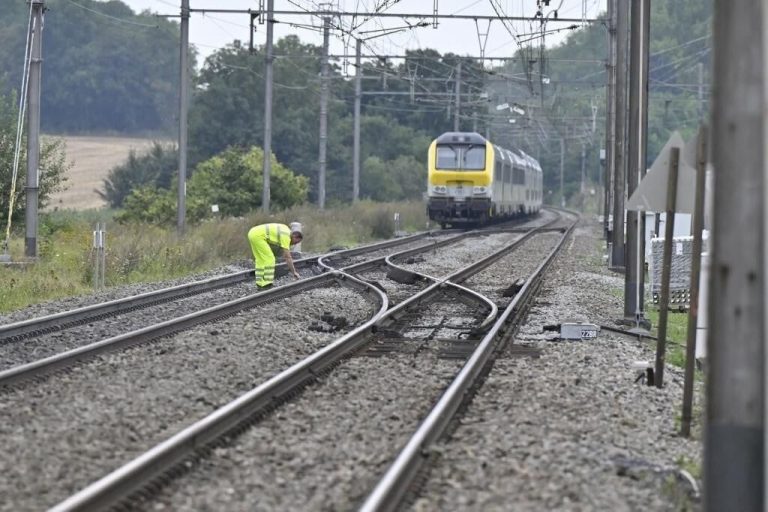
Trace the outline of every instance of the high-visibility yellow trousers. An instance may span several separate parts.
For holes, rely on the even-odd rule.
[[[255,276],[257,286],[265,286],[273,283],[275,278],[275,266],[276,260],[271,248],[264,237],[263,231],[255,227],[248,231],[248,239],[254,256]]]

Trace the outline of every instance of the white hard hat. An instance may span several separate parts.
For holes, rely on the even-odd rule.
[[[303,236],[303,228],[301,223],[297,222],[292,222],[290,225],[290,229],[292,233],[298,233]]]

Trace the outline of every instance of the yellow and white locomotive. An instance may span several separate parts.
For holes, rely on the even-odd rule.
[[[471,132],[448,132],[441,135],[430,144],[428,156],[428,202],[427,209],[428,217],[442,225],[483,224],[490,221],[538,212],[542,204],[543,189],[542,169],[537,161],[520,150],[514,151],[499,147],[477,133]]]

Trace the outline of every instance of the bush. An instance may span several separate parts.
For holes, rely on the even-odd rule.
[[[262,168],[263,152],[260,148],[254,147],[247,151],[231,148],[199,164],[187,184],[186,209],[186,219],[192,224],[211,217],[211,205],[218,205],[219,212],[216,217],[238,217],[258,209],[262,206],[263,174]],[[142,222],[165,225],[172,224],[176,219],[177,198],[174,185],[170,190],[149,186],[143,186],[132,191],[126,198],[124,204],[125,211],[115,218],[121,222]],[[295,175],[276,161],[273,156],[271,170],[271,206],[280,209],[300,204],[306,200],[310,181],[305,177]]]
[[[14,151],[16,143],[18,109],[15,104],[16,99],[11,95],[5,96],[0,93],[0,182],[3,186],[0,196],[0,208],[4,227],[10,207],[10,189],[14,166]],[[44,138],[41,144],[39,170],[38,208],[42,210],[48,205],[51,195],[66,188],[65,183],[67,179],[65,175],[71,166],[66,161],[64,140]],[[20,140],[20,152],[18,166],[18,171],[13,199],[13,221],[20,221],[24,215],[26,195],[25,190],[25,181],[27,161],[27,138],[25,132]],[[0,90],[3,83],[0,79]]]
[[[145,186],[157,188],[170,189],[179,166],[177,149],[173,146],[165,147],[155,141],[149,152],[139,157],[135,151],[131,150],[127,161],[109,171],[108,177],[104,181],[104,191],[95,191],[113,208],[122,208],[126,199],[133,190]]]

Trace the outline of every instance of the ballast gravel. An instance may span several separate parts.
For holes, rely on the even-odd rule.
[[[370,318],[374,312],[372,305],[355,292],[339,286],[328,286],[307,291],[234,316],[220,322],[200,326],[157,342],[104,356],[38,382],[28,383],[0,394],[0,451],[14,456],[0,458],[0,495],[10,498],[0,503],[0,510],[41,510],[49,507],[230,401],[246,392]]]
[[[583,221],[546,279],[536,303],[514,344],[540,350],[540,357],[517,357],[511,348],[496,364],[449,439],[439,445],[437,461],[418,499],[411,506],[412,511],[543,511],[630,511],[641,510],[670,511],[698,509],[699,482],[690,482],[682,470],[701,464],[701,423],[697,416],[691,439],[681,438],[676,420],[682,407],[682,369],[668,366],[662,390],[642,384],[632,364],[637,361],[654,361],[655,344],[603,330],[596,339],[581,341],[557,341],[545,327],[567,321],[580,321],[616,327],[615,320],[623,315],[623,276],[610,273],[601,259],[600,225]],[[695,409],[701,410],[702,388],[697,384]]]

